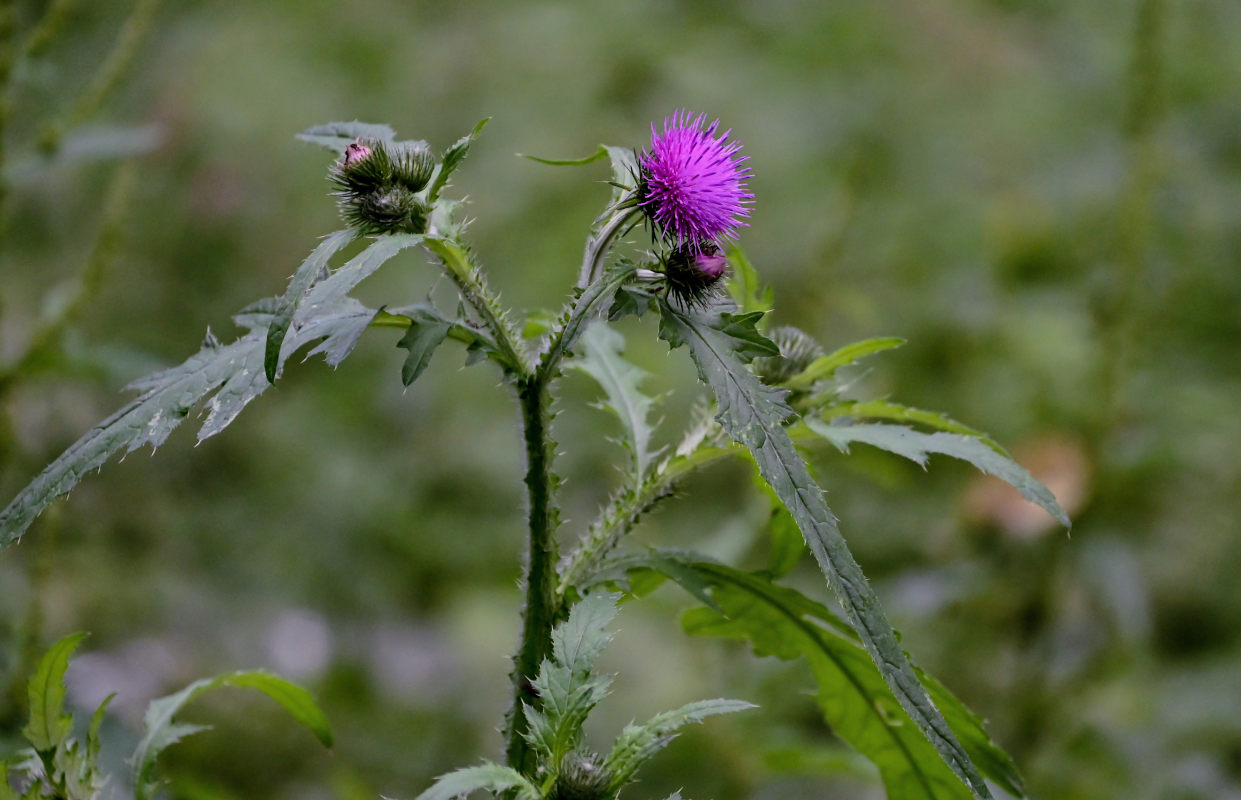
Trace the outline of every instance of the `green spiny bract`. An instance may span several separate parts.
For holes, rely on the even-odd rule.
[[[335,193],[344,219],[354,228],[363,234],[403,233],[420,233],[426,230],[430,206],[419,194],[427,185],[435,169],[435,159],[426,148],[407,144],[359,139],[347,146],[341,159],[333,165],[329,173],[329,179],[337,189]]]

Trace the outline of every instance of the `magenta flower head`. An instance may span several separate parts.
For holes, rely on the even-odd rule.
[[[637,201],[667,241],[698,253],[707,245],[733,239],[749,213],[748,205],[754,200],[743,183],[752,173],[740,164],[747,158],[737,154],[742,145],[727,140],[731,130],[718,135],[719,120],[706,124],[705,115],[692,116],[682,109],[665,119],[662,134],[653,125],[650,149],[639,156],[639,184]]]

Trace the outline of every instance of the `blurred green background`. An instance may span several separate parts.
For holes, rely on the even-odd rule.
[[[607,198],[606,167],[544,168],[513,153],[579,157],[602,143],[642,146],[654,121],[683,106],[720,117],[746,147],[757,201],[741,244],[776,291],[775,322],[802,326],[831,348],[865,336],[900,335],[910,343],[858,372],[855,393],[942,411],[993,434],[1054,489],[1076,518],[1071,538],[1034,508],[945,459],[925,471],[864,448],[815,460],[846,534],[915,658],[976,709],[1022,768],[1034,798],[1241,798],[1241,294],[1241,5],[1231,0],[944,0],[567,3],[73,0],[0,2],[14,17],[0,74],[7,80],[0,297],[0,501],[7,502],[47,461],[119,405],[124,382],[196,351],[207,326],[227,338],[233,311],[276,292],[320,236],[340,226],[324,177],[330,155],[292,138],[313,123],[362,118],[444,147],[487,115],[494,118],[457,178],[479,258],[515,309],[557,308],[575,277],[585,229]],[[329,755],[262,698],[238,694],[203,702],[188,715],[217,725],[164,758],[180,797],[415,797],[437,773],[499,753],[524,525],[518,414],[488,366],[461,371],[461,353],[445,346],[416,385],[402,391],[395,334],[376,330],[334,374],[319,361],[294,367],[225,434],[196,447],[182,430],[153,457],[138,453],[87,480],[0,558],[1,743],[15,748],[23,678],[38,650],[72,629],[93,632],[70,673],[71,699],[85,707],[119,691],[107,728],[115,763],[132,747],[145,701],[202,675],[265,666],[311,686],[336,726],[338,745]],[[702,725],[670,748],[626,796],[662,796],[680,786],[693,798],[880,797],[876,777],[841,749],[816,715],[805,666],[756,659],[741,646],[684,638],[675,617],[690,601],[670,587],[626,609],[606,664],[621,676],[590,728],[600,748],[622,723],[695,698],[725,695],[758,701],[763,710]],[[765,501],[736,464],[708,471],[648,520],[638,540],[704,549],[750,567],[763,564]],[[559,428],[567,538],[584,527],[616,481],[618,456],[599,434],[612,421],[587,406],[595,390],[579,374],[566,378]],[[653,372],[651,389],[669,391],[669,437],[696,391],[684,352],[667,356],[651,325],[627,325],[631,357]],[[434,284],[434,268],[409,255],[359,290],[371,303],[415,302]],[[792,580],[825,599],[816,567],[804,563]],[[55,28],[21,52],[43,19]]]

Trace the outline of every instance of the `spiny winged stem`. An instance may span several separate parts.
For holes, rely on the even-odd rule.
[[[577,285],[579,289],[584,289],[590,285],[600,276],[606,256],[616,238],[626,227],[632,219],[642,213],[640,208],[623,201],[614,207],[612,215],[604,225],[588,239]]]
[[[558,522],[558,512],[553,502],[554,477],[551,471],[554,446],[549,435],[548,393],[546,384],[541,374],[519,380],[517,388],[522,410],[527,466],[525,481],[529,500],[529,542],[525,578],[526,595],[521,640],[511,675],[515,697],[507,721],[508,740],[506,754],[508,765],[528,775],[533,770],[533,754],[525,738],[526,720],[522,710],[522,704],[537,704],[538,699],[529,683],[550,651],[551,634],[556,612],[555,598],[557,551],[555,532]]]
[[[516,333],[498,301],[489,291],[480,272],[472,262],[467,249],[464,245],[438,237],[427,236],[423,245],[442,262],[446,272],[456,285],[459,292],[465,300],[480,316],[484,325],[493,336],[504,360],[516,378],[532,377],[533,368]]]

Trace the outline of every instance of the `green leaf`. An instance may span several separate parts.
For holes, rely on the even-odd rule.
[[[687,343],[701,379],[711,388],[717,402],[719,422],[731,438],[748,448],[760,473],[796,521],[807,544],[873,660],[899,702],[957,776],[981,798],[991,797],[983,780],[916,676],[862,571],[853,558],[832,514],[782,423],[792,413],[785,401],[786,390],[765,385],[744,366],[742,355],[753,345],[736,339],[721,330],[722,317],[713,318],[710,313],[682,310],[665,303],[662,307],[660,335],[674,347]]]
[[[605,323],[597,321],[587,327],[581,338],[582,356],[567,363],[568,366],[590,375],[604,390],[607,398],[599,405],[617,415],[625,432],[624,445],[633,458],[631,474],[635,483],[640,483],[657,453],[651,450],[652,425],[648,422],[654,399],[642,393],[640,385],[649,374],[622,358],[624,337]]]
[[[621,286],[616,291],[613,302],[608,311],[607,316],[608,321],[616,321],[630,315],[640,318],[652,307],[654,296],[638,287],[628,286]]]
[[[847,345],[827,355],[821,356],[810,364],[804,371],[784,382],[785,386],[795,389],[807,388],[819,381],[830,379],[838,369],[848,366],[869,355],[898,347],[904,344],[906,340],[895,337],[882,337],[869,339]]]
[[[528,725],[527,739],[549,764],[558,764],[563,757],[575,748],[580,740],[582,725],[589,713],[606,695],[612,678],[592,675],[596,659],[613,637],[607,628],[616,615],[616,596],[607,594],[589,595],[572,608],[567,620],[553,629],[552,636],[552,657],[543,661],[538,676],[530,682],[541,698],[541,710],[525,705],[524,710]]]
[[[434,351],[447,337],[452,324],[435,313],[431,313],[425,309],[414,309],[407,315],[411,321],[410,328],[403,338],[397,343],[397,347],[409,350],[409,354],[402,367],[402,381],[405,386],[411,385],[426,368]]]
[[[418,796],[417,800],[453,800],[465,797],[476,791],[483,790],[488,791],[498,796],[512,792],[513,800],[540,800],[540,791],[515,769],[488,762],[478,766],[463,768],[442,776],[429,789]]]
[[[847,454],[850,444],[859,442],[880,448],[912,460],[924,467],[931,453],[939,453],[967,461],[983,472],[998,477],[1016,488],[1026,499],[1039,505],[1065,527],[1071,527],[1070,520],[1051,492],[1025,469],[978,438],[960,434],[941,432],[927,433],[902,425],[876,424],[830,425],[813,418],[806,421],[807,426]]]
[[[689,703],[677,709],[660,713],[640,725],[626,725],[604,762],[603,771],[611,775],[612,780],[609,786],[609,795],[613,794],[630,781],[638,768],[646,761],[669,744],[676,736],[680,728],[688,724],[700,722],[710,716],[746,710],[757,707],[745,701],[723,699],[713,699]]]
[[[446,150],[428,190],[428,200],[433,203],[437,200],[452,173],[461,165],[468,153],[470,146],[490,120],[490,116],[481,120],[470,133],[458,140]]]
[[[773,577],[780,577],[789,573],[800,560],[805,551],[805,543],[795,521],[785,508],[777,500],[767,526],[770,539],[769,565],[768,570]]]
[[[60,639],[45,653],[27,684],[30,719],[21,733],[36,750],[43,752],[54,750],[67,738],[72,729],[73,720],[71,715],[63,714],[65,695],[64,677],[70,658],[87,633],[75,633]]]
[[[719,330],[734,341],[733,352],[745,362],[754,358],[780,356],[780,350],[777,345],[758,331],[757,324],[766,312],[754,311],[738,314],[721,312],[718,326]]]
[[[16,793],[9,785],[9,767],[7,763],[0,761],[0,800],[22,800],[21,796]]]
[[[730,245],[726,251],[726,256],[732,269],[728,279],[728,292],[742,312],[767,312],[773,308],[773,292],[771,288],[762,286],[757,272],[743,251],[735,245]]]
[[[353,230],[342,230],[329,235],[307,258],[294,274],[278,309],[273,316],[268,329],[264,363],[265,376],[269,382],[274,383],[281,362],[281,348],[294,317],[302,300],[313,284],[325,277],[330,259],[356,238]]]
[[[897,701],[853,629],[829,609],[794,590],[774,584],[767,577],[673,552],[656,551],[651,558],[633,557],[630,563],[635,568],[658,570],[680,584],[682,574],[693,573],[694,584],[682,587],[697,597],[704,582],[708,585],[717,607],[690,610],[683,619],[683,626],[690,634],[726,637],[750,641],[758,655],[790,660],[805,657],[818,685],[817,702],[833,731],[878,767],[890,797],[936,800],[971,797],[969,791],[958,781],[927,739],[922,736]],[[989,738],[980,719],[936,680],[917,669],[924,686],[981,773],[1018,798],[1024,794],[1021,778],[1010,757]],[[671,561],[680,562],[678,572],[667,572],[663,566]]]
[[[528,154],[516,154],[520,157],[528,159],[544,165],[557,166],[582,166],[590,164],[609,157],[609,151],[606,146],[600,145],[598,149],[592,154],[582,158],[576,159],[554,159],[541,157]]]
[[[204,726],[173,723],[173,718],[188,703],[203,693],[223,687],[249,688],[263,693],[286,709],[294,719],[310,730],[325,747],[331,747],[333,743],[332,733],[326,717],[305,689],[267,672],[255,670],[234,672],[194,682],[177,693],[152,701],[145,715],[146,733],[139,743],[131,760],[133,785],[136,800],[148,798],[158,785],[152,778],[157,758],[166,748],[187,736],[208,729]]]
[[[871,400],[869,401],[849,401],[832,404],[819,412],[819,417],[825,421],[841,417],[848,417],[860,419],[883,419],[900,422],[910,422],[943,431],[976,437],[998,452],[1006,455],[1005,449],[984,433],[939,413],[902,405],[883,400]]]
[[[84,475],[102,466],[113,454],[131,452],[147,444],[157,449],[199,403],[208,400],[207,416],[198,434],[199,442],[225,429],[249,403],[271,385],[264,371],[270,325],[283,304],[280,298],[257,302],[234,317],[236,323],[251,330],[226,346],[209,333],[200,351],[178,366],[138,379],[125,388],[143,393],[83,436],[37,476],[0,514],[0,549],[16,541],[40,512],[56,498],[68,493]],[[322,354],[329,365],[337,366],[351,351],[377,313],[346,294],[394,255],[423,241],[418,235],[380,236],[371,246],[309,289],[297,308],[281,351],[283,359],[312,342],[322,339],[307,355]]]

